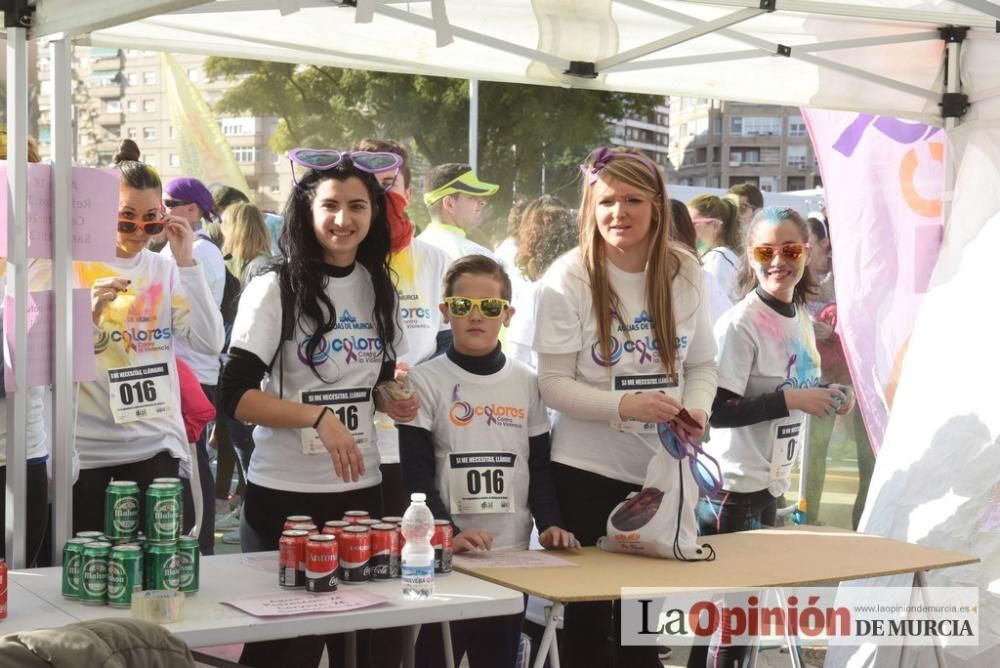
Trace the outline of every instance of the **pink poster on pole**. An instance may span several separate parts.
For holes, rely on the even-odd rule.
[[[119,176],[115,170],[84,167],[73,167],[72,172],[72,210],[73,260],[110,262],[115,256],[115,241],[119,186]],[[28,163],[28,202],[27,255],[28,259],[53,259],[52,166],[47,164]],[[0,257],[8,257],[7,246],[7,167],[5,161],[0,161]]]
[[[858,398],[873,445],[879,448],[885,431],[894,390],[915,318],[937,259],[943,233],[942,196],[944,185],[945,135],[941,128],[884,116],[846,112],[803,109],[821,171],[833,251],[833,265],[838,308],[837,330],[844,345]]]

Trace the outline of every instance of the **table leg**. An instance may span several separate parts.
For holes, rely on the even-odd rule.
[[[403,668],[415,668],[415,646],[421,625],[413,625],[404,628],[404,634],[402,660],[402,664]]]
[[[449,621],[441,622],[442,633],[442,637],[444,648],[444,652],[446,668],[455,668],[455,662],[452,641],[450,625]]]
[[[346,668],[356,668],[357,664],[357,641],[356,632],[352,631],[345,634],[345,664]]]
[[[926,571],[918,570],[914,572],[913,586],[916,594],[918,590],[925,606],[930,607],[931,605],[927,591]],[[946,668],[946,660],[944,651],[939,639],[934,643],[933,647],[938,668]],[[912,603],[915,596],[911,596],[911,603]],[[902,651],[901,653],[901,666],[902,664]]]
[[[556,629],[558,622],[563,618],[564,604],[560,602],[553,602],[551,606],[546,606],[546,624],[544,632],[538,647],[534,668],[544,668],[546,657],[549,657],[550,668],[560,668],[556,635]]]
[[[797,637],[789,633],[789,625],[788,621],[789,613],[788,607],[785,604],[786,600],[783,589],[779,588],[777,592],[779,603],[783,609],[786,622],[783,626],[783,630],[792,668],[802,668],[799,658],[798,648],[796,642]],[[756,644],[759,646],[760,640],[758,637]]]

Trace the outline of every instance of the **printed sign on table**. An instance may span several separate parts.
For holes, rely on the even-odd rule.
[[[72,256],[74,260],[107,262],[114,259],[119,186],[119,175],[113,170],[83,167],[73,167],[72,172],[72,229],[73,241]],[[31,162],[28,166],[28,202],[27,259],[53,259],[52,165]],[[0,161],[0,257],[8,257],[7,220],[8,209],[7,166],[6,161]]]
[[[342,590],[322,595],[302,593],[267,595],[224,602],[226,604],[258,617],[281,616],[320,613],[343,612],[378,605],[386,602],[386,598],[358,589]]]

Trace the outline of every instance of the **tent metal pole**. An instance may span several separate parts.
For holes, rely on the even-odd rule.
[[[901,35],[841,40],[801,45],[796,45],[792,47],[793,52],[799,52],[812,53],[835,50],[843,50],[857,48],[924,41],[939,40],[941,35],[936,31],[924,31],[920,32]]]
[[[478,130],[479,90],[479,79],[469,79],[469,102],[468,155],[468,162],[474,172],[478,172]]]
[[[947,41],[946,45],[947,71],[946,93],[961,93],[960,65],[962,41]],[[942,199],[942,219],[946,230],[949,222],[952,205],[956,177],[955,156],[949,153],[944,162],[945,175],[944,182],[944,189]],[[950,116],[944,119],[944,126],[948,136],[960,123],[960,117]]]
[[[13,364],[14,387],[6,386],[6,509],[5,540],[7,561],[15,568],[24,568],[26,564],[26,505],[27,482],[26,443],[28,374],[27,323],[28,274],[26,265],[27,189],[28,84],[27,49],[27,28],[11,24],[14,16],[6,17],[7,97],[7,186],[8,207],[7,216],[8,256],[6,293],[14,298],[5,300],[6,315],[15,317],[13,331],[7,331],[8,348],[7,365]]]
[[[1000,19],[1000,6],[986,0],[951,0],[955,3],[978,11],[994,18]],[[964,17],[960,22],[964,24]]]
[[[75,419],[73,408],[75,388],[73,375],[72,314],[73,298],[72,245],[72,163],[71,154],[73,150],[71,44],[68,38],[52,41],[50,48],[53,78],[52,106],[53,190],[52,206],[53,216],[53,280],[54,299],[53,382],[52,503],[53,514],[52,563],[60,564],[63,543],[72,536],[72,490],[73,484],[72,459]]]

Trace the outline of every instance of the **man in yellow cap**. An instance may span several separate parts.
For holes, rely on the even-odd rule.
[[[493,258],[491,251],[467,238],[467,233],[480,224],[487,197],[491,196],[498,191],[499,185],[481,182],[468,164],[448,163],[433,168],[426,177],[424,200],[429,209],[432,221],[418,238],[444,251],[452,261],[468,255],[481,254]]]

